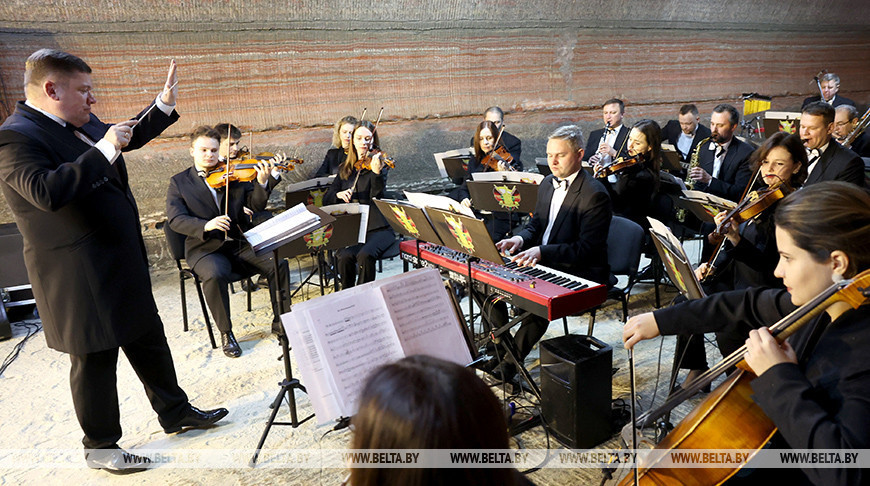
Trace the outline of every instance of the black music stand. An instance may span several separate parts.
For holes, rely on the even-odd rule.
[[[335,176],[330,176],[312,179],[298,183],[288,185],[285,191],[285,207],[290,208],[298,204],[313,205],[319,207],[323,205],[323,197],[330,187]]]
[[[470,149],[458,149],[445,152],[433,154],[441,176],[452,180],[457,185],[462,184],[467,174],[467,168],[473,155]]]
[[[292,258],[304,255],[310,255],[316,258],[317,264],[302,281],[297,289],[291,293],[291,299],[302,289],[302,285],[309,283],[316,272],[320,277],[319,281],[320,295],[325,295],[325,278],[327,263],[325,253],[331,254],[336,250],[357,244],[359,240],[359,232],[362,213],[347,213],[333,215],[335,222],[327,224],[294,240],[279,249],[278,255],[282,258]],[[334,287],[338,291],[338,282],[335,278]]]
[[[474,209],[495,212],[507,212],[510,220],[510,227],[513,228],[515,213],[526,214],[534,212],[539,187],[536,183],[524,182],[492,181],[469,181],[467,185]]]
[[[502,265],[505,260],[497,249],[488,232],[484,222],[478,219],[433,208],[427,208],[426,212],[440,238],[448,248],[469,255],[467,259],[467,283],[470,299],[468,307],[472,308],[472,301],[476,301],[480,309],[484,309],[484,303],[475,298],[475,294],[471,291],[473,287],[471,269],[472,263],[477,259],[482,259]],[[540,390],[528,371],[518,357],[518,352],[512,340],[499,339],[501,335],[507,332],[532,313],[525,311],[497,329],[481,311],[481,317],[489,334],[490,341],[497,345],[501,345],[506,357],[513,361],[522,377],[528,384],[533,394],[539,399],[541,398]],[[497,359],[501,359],[500,355],[496,353]],[[469,321],[473,322],[473,314]]]
[[[781,131],[794,134],[799,134],[801,112],[784,112],[766,111],[761,114],[762,124],[764,131],[764,138],[768,138],[774,134]]]
[[[254,467],[270,430],[273,425],[288,425],[296,428],[313,417],[313,413],[302,420],[298,420],[294,390],[297,388],[306,393],[308,392],[298,379],[293,378],[290,360],[288,339],[283,329],[278,335],[278,339],[281,346],[285,377],[279,384],[281,388],[278,394],[269,406],[272,410],[264,431],[259,441],[255,451],[249,463],[249,467]],[[273,262],[275,275],[279,276],[279,248],[301,237],[303,234],[289,234],[288,237],[255,249],[255,254],[259,256],[272,251]],[[314,205],[307,205],[306,210],[320,217],[317,228],[323,227],[335,221],[334,217],[324,212]],[[287,400],[291,416],[291,422],[276,422],[275,420],[285,395],[289,395]],[[282,293],[289,293],[289,289],[282,289],[280,283],[276,287],[274,296],[277,300],[280,315],[284,313]]]
[[[714,223],[714,216],[723,210],[729,210],[736,206],[733,202],[697,191],[691,191],[687,195],[685,190],[684,193],[678,197],[674,197],[675,205],[679,207],[687,210],[696,216],[701,222]]]
[[[686,167],[683,167],[680,152],[675,149],[667,149],[663,147],[661,154],[662,154],[662,165],[661,169],[670,172],[680,172],[686,170]]]

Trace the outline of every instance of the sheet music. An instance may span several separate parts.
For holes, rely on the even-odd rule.
[[[390,313],[406,356],[417,354],[424,354],[433,356],[465,366],[472,359],[461,330],[460,324],[455,314],[438,270],[430,268],[417,270],[405,274],[403,279],[381,285],[380,289]]]
[[[692,190],[683,190],[683,197],[688,200],[697,202],[703,205],[709,205],[729,210],[736,207],[736,203],[727,199],[702,191]]]
[[[255,250],[264,244],[282,240],[291,237],[295,233],[302,234],[317,225],[320,221],[320,217],[307,211],[306,206],[301,203],[293,207],[258,225],[243,234],[247,240]]]
[[[343,415],[337,397],[333,392],[329,373],[323,362],[314,337],[309,326],[305,325],[306,314],[302,312],[288,312],[280,316],[290,345],[294,352],[297,367],[300,373],[319,425],[323,425]]]
[[[471,208],[467,208],[456,201],[448,197],[414,192],[404,191],[404,193],[410,203],[420,208],[431,207],[446,211],[450,211],[471,217],[476,218]]]
[[[327,374],[337,393],[337,400],[342,416],[352,416],[357,410],[357,401],[363,385],[370,372],[379,366],[403,358],[403,351],[386,307],[382,299],[364,298],[361,294],[373,290],[369,286],[361,291],[333,294],[327,305],[313,306],[307,310],[311,329],[319,341],[321,353],[333,372]]]
[[[540,184],[545,176],[538,173],[511,171],[491,171],[489,172],[480,172],[472,173],[472,180],[484,182],[502,182],[527,183]]]
[[[358,233],[358,243],[365,243],[366,239],[368,221],[368,217],[370,210],[370,206],[365,204],[353,203],[340,203],[321,207],[321,210],[333,216],[340,214],[361,214],[360,221],[360,225]]]
[[[440,174],[443,179],[449,177],[443,162],[443,159],[449,157],[463,157],[470,156],[474,153],[472,148],[461,148],[433,154]]]
[[[333,182],[336,176],[334,175],[324,177],[316,178],[291,184],[285,185],[285,192],[293,192],[307,190],[315,188],[319,186],[325,188],[330,186]]]

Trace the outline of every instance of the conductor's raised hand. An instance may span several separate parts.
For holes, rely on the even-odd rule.
[[[129,144],[132,136],[133,128],[139,121],[135,119],[120,122],[114,125],[110,126],[103,138],[113,144],[117,150],[121,150]]]
[[[519,236],[515,236],[510,238],[501,240],[496,243],[496,248],[501,252],[506,255],[510,255],[521,248],[523,243],[523,239]]]
[[[628,349],[632,349],[634,345],[643,340],[650,339],[661,335],[654,315],[651,311],[630,318],[623,328],[623,336],[624,348]]]
[[[178,90],[177,83],[177,65],[175,59],[171,60],[166,82],[161,96],[161,101],[167,105],[172,106],[176,104]]]
[[[206,223],[204,227],[204,231],[206,232],[214,230],[218,230],[226,232],[230,230],[231,220],[227,215],[220,215],[210,220]]]

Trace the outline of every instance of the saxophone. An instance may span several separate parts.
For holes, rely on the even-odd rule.
[[[695,150],[692,154],[687,170],[687,174],[684,183],[689,190],[694,189],[695,181],[688,175],[692,168],[699,166],[700,152],[703,146],[712,139],[712,135],[700,141],[696,146]],[[679,222],[685,222],[686,210],[683,208],[679,208],[676,213],[676,217]]]

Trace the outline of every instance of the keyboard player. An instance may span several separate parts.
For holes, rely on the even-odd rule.
[[[612,215],[611,201],[604,186],[580,167],[584,152],[583,134],[579,127],[571,125],[558,128],[548,137],[547,158],[551,173],[540,184],[535,211],[530,221],[518,235],[498,242],[495,246],[520,266],[532,266],[538,263],[583,278],[611,286],[606,244]],[[545,318],[531,315],[523,320],[513,339],[519,354],[520,363],[545,333],[549,324]],[[506,304],[502,303],[487,307],[489,320],[496,326],[504,325],[508,320]],[[506,381],[515,383],[517,368],[511,363],[506,362],[493,374]]]

